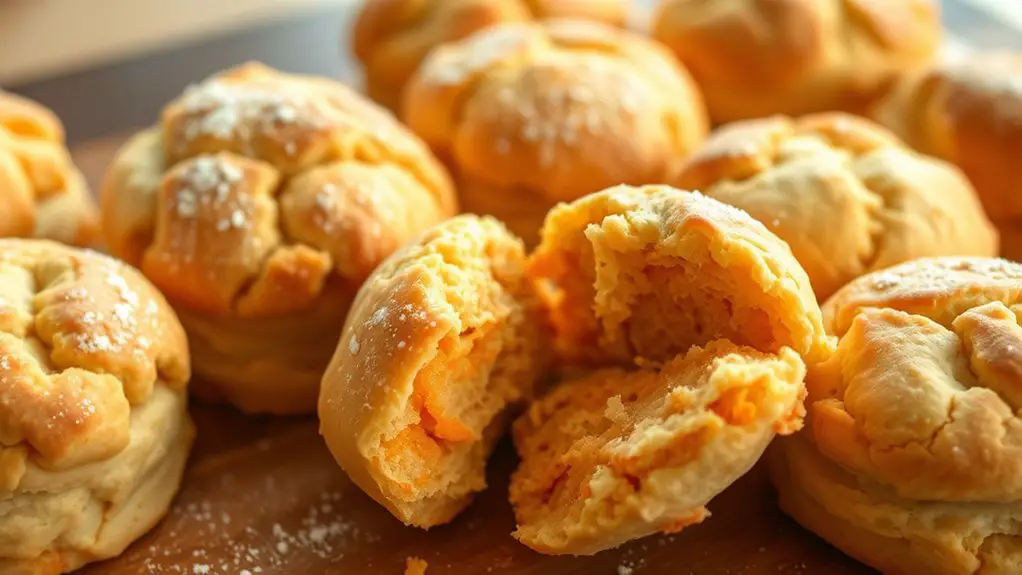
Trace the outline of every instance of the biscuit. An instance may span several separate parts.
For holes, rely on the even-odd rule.
[[[354,54],[364,67],[367,93],[374,100],[395,111],[400,108],[401,95],[407,82],[433,48],[444,43],[460,40],[486,27],[507,22],[525,22],[534,19],[559,18],[575,18],[600,21],[609,25],[624,26],[627,15],[628,2],[624,0],[368,0],[355,21],[352,33]]]
[[[533,549],[545,553],[591,554],[657,532],[674,532],[710,516],[705,504],[750,469],[776,433],[790,433],[801,426],[804,366],[799,356],[787,347],[777,354],[766,354],[719,339],[703,348],[696,346],[656,370],[647,369],[631,372],[610,367],[561,385],[534,405],[514,425],[515,444],[523,461],[512,479],[510,496],[519,524],[514,536]]]
[[[30,100],[0,90],[0,237],[44,238],[81,246],[91,245],[97,238],[99,216],[83,176],[73,164],[66,148],[63,124],[50,110]]]
[[[1022,142],[1022,55],[998,52],[976,55],[963,62],[945,62],[905,79],[875,113],[877,119],[897,133],[911,146],[959,166],[973,183],[989,216],[1006,235],[1014,235],[1012,230],[1022,227],[1022,200],[1016,192],[1022,185],[1022,178],[1014,151]]]
[[[54,575],[77,569],[84,564],[116,556],[155,525],[167,511],[180,483],[195,432],[187,411],[186,383],[190,373],[186,334],[163,297],[136,271],[108,257],[42,240],[0,239],[0,518],[0,572]]]
[[[335,354],[323,378],[319,403],[320,431],[336,460],[356,484],[405,524],[426,528],[448,522],[468,504],[474,493],[486,488],[485,461],[508,425],[510,411],[530,399],[544,366],[546,343],[537,314],[537,299],[524,275],[525,256],[522,244],[494,219],[463,215],[438,225],[387,259],[363,285],[352,307]]]
[[[791,433],[801,427],[804,362],[826,358],[831,349],[809,281],[786,244],[745,213],[700,194],[659,186],[637,188],[620,186],[556,207],[545,220],[541,243],[530,259],[527,273],[539,289],[560,360],[576,366],[603,367],[553,389],[514,424],[514,438],[522,463],[511,479],[511,498],[518,524],[516,538],[543,553],[591,554],[658,531],[674,531],[704,519],[708,501],[752,467],[774,435]]]
[[[936,58],[942,34],[939,4],[931,0],[739,0],[664,0],[654,17],[653,36],[671,49],[692,73],[704,93],[711,118],[717,123],[781,114],[796,116],[837,110],[863,114],[887,92],[901,74],[923,67]]]
[[[970,183],[954,165],[910,151],[891,133],[867,120],[842,113],[827,113],[793,119],[781,116],[736,122],[721,128],[688,160],[673,182],[681,188],[698,189],[714,198],[747,211],[787,243],[808,274],[817,297],[821,303],[844,284],[866,273],[920,257],[939,256],[997,256],[998,234],[986,216]]]
[[[360,284],[387,255],[423,230],[458,211],[449,176],[424,145],[385,112],[343,86],[327,80],[281,73],[255,63],[223,72],[191,88],[164,109],[161,124],[137,135],[120,151],[105,180],[102,201],[105,233],[111,252],[137,267],[169,297],[189,334],[196,375],[195,393],[209,399],[224,400],[248,412],[301,413],[314,411],[320,378],[334,349],[349,306]]]
[[[708,125],[700,95],[687,74],[661,46],[636,34],[589,22],[556,20],[537,24],[510,23],[492,27],[459,42],[434,49],[408,85],[402,118],[452,167],[464,211],[498,216],[530,246],[535,244],[546,211],[561,201],[569,201],[617,184],[662,183],[706,135]]]
[[[783,509],[804,525],[852,556],[887,573],[932,573],[937,574],[1016,573],[1022,564],[1022,428],[1016,415],[1022,398],[1017,385],[1022,374],[1022,265],[994,258],[928,258],[902,264],[852,281],[823,306],[827,329],[841,339],[833,356],[808,370],[807,432],[781,443],[770,458]]]

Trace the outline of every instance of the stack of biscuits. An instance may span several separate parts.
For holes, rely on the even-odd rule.
[[[40,104],[0,92],[0,351],[0,572],[58,574],[117,555],[161,519],[178,489],[194,435],[187,394],[253,414],[318,414],[323,441],[350,479],[403,523],[424,529],[450,522],[486,487],[486,463],[502,438],[510,434],[520,458],[508,495],[518,523],[512,537],[542,554],[592,554],[653,533],[676,531],[711,519],[710,501],[764,458],[786,514],[849,555],[888,574],[1022,573],[1022,495],[1013,491],[1022,474],[1022,264],[997,257],[1022,258],[1022,166],[1012,150],[1022,141],[1022,54],[984,53],[964,64],[942,63],[940,10],[935,0],[661,1],[648,34],[629,28],[631,7],[625,0],[367,0],[351,34],[353,53],[364,64],[368,97],[331,79],[286,73],[252,62],[197,80],[117,153],[94,200],[66,149],[61,121]]]

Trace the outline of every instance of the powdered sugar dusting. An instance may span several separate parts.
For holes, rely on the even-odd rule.
[[[460,44],[433,52],[427,59],[422,68],[422,74],[427,81],[442,85],[460,84],[480,72],[490,68],[507,57],[528,42],[532,32],[528,26],[516,23],[493,26],[476,33]]]
[[[626,137],[628,127],[639,112],[654,105],[657,97],[651,86],[631,76],[631,72],[618,61],[601,55],[580,55],[563,67],[575,82],[564,81],[565,71],[554,71],[550,66],[537,64],[511,83],[498,87],[491,95],[498,103],[486,109],[491,121],[501,127],[497,132],[507,134],[507,138],[496,138],[493,149],[499,154],[506,154],[510,149],[508,141],[517,139],[534,147],[539,168],[548,169],[557,165],[558,154],[576,147],[580,142],[601,134],[610,137]]]
[[[285,85],[270,86],[258,83],[230,81],[220,78],[213,78],[202,83],[188,87],[182,97],[179,105],[187,115],[182,126],[184,141],[178,145],[184,146],[193,139],[204,136],[225,140],[237,139],[248,140],[252,135],[269,134],[280,135],[285,127],[314,128],[322,125],[324,120],[317,103],[301,91],[290,89]],[[290,139],[281,142],[289,156],[295,152],[295,141]]]
[[[172,546],[161,550],[152,545],[144,564],[148,574],[183,574],[206,573],[249,575],[266,572],[292,572],[289,557],[313,555],[321,559],[342,559],[348,545],[355,541],[376,542],[376,536],[362,530],[354,523],[337,514],[337,504],[342,498],[341,492],[324,492],[306,508],[298,526],[292,529],[275,522],[268,529],[260,530],[249,525],[244,527],[236,526],[229,513],[214,503],[206,501],[176,506],[173,511],[181,529],[197,530],[204,547],[188,551]],[[175,541],[176,531],[172,531],[168,540]],[[268,482],[267,490],[274,486]]]

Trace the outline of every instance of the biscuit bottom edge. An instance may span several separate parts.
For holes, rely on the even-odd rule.
[[[514,425],[515,446],[523,460],[511,479],[510,497],[519,524],[514,536],[524,544],[544,554],[590,555],[657,532],[675,532],[709,517],[705,504],[752,468],[775,435],[791,433],[801,427],[805,367],[800,357],[788,347],[776,354],[764,353],[720,339],[702,348],[697,347],[656,369],[627,370],[605,369],[563,384],[535,404]]]
[[[91,494],[92,502],[78,512],[84,525],[98,518],[93,538],[87,540],[69,533],[74,540],[87,544],[62,548],[52,544],[37,556],[29,558],[0,557],[0,573],[11,574],[56,575],[73,571],[87,565],[116,557],[159,524],[167,514],[181,487],[187,462],[196,436],[196,428],[188,412],[185,392],[156,387],[150,411],[143,407],[138,414],[133,414],[133,421],[146,421],[156,426],[140,430],[133,423],[132,446],[102,465],[107,468],[105,475],[111,478],[126,462],[124,458],[143,459],[143,468],[133,478],[133,484],[117,488],[116,500],[101,500],[97,493]],[[84,487],[80,486],[65,492],[27,494],[32,499],[25,505],[40,504],[50,510],[80,500],[72,493]],[[147,436],[161,436],[169,433],[170,437],[163,439],[149,452],[140,452],[151,440]],[[102,481],[103,474],[99,472],[97,481]],[[102,512],[95,518],[97,506]]]
[[[1003,575],[1022,572],[1022,502],[1007,503],[923,501],[904,499],[867,478],[854,475],[819,453],[809,439],[802,435],[783,439],[771,447],[767,456],[771,478],[778,493],[780,508],[802,526],[853,558],[889,575],[913,575],[919,573],[934,575]]]

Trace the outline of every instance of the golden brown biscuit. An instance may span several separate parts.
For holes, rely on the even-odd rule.
[[[64,129],[58,118],[48,109],[30,100],[0,90],[0,237],[31,237],[51,239],[74,245],[87,246],[94,242],[99,232],[97,211],[84,179],[72,162],[65,146]]]
[[[522,461],[511,482],[511,498],[518,522],[517,539],[543,553],[590,554],[657,531],[673,531],[704,519],[706,503],[751,467],[776,433],[788,434],[801,426],[804,362],[825,359],[831,349],[809,281],[786,244],[745,213],[700,194],[659,186],[639,188],[620,186],[554,208],[543,225],[542,242],[530,260],[527,272],[539,287],[555,337],[555,348],[565,361],[591,365],[619,365],[578,378],[541,399],[515,425],[515,443]]]
[[[932,256],[997,256],[998,235],[984,213],[970,184],[957,168],[907,149],[893,134],[866,120],[838,112],[806,116],[796,120],[781,116],[737,122],[721,128],[692,156],[675,179],[676,186],[696,190],[746,211],[787,242],[808,274],[819,302],[824,301],[843,285],[860,275],[916,258]]]
[[[319,404],[321,432],[335,458],[357,485],[406,524],[426,528],[448,522],[468,504],[474,493],[486,488],[485,461],[508,424],[509,410],[529,400],[544,364],[546,346],[536,313],[538,301],[524,275],[525,256],[522,243],[494,219],[464,215],[440,224],[386,260],[363,285],[354,303],[332,361],[323,378]]]
[[[559,20],[536,24],[502,24],[434,50],[407,87],[403,118],[454,169],[464,211],[496,215],[529,245],[535,244],[544,213],[559,201],[569,201],[619,183],[640,184],[663,182],[706,134],[707,124],[701,98],[686,73],[662,47],[635,34],[592,23]]]
[[[111,252],[141,269],[168,297],[189,333],[196,373],[202,377],[195,391],[204,397],[225,400],[249,412],[296,413],[314,411],[319,383],[356,290],[381,260],[423,229],[457,212],[449,177],[425,146],[382,110],[341,85],[326,80],[285,74],[251,63],[213,77],[192,88],[165,108],[161,124],[138,135],[124,147],[108,173],[103,191],[104,228]]]
[[[401,97],[405,85],[433,47],[459,40],[487,27],[506,22],[523,22],[538,18],[574,18],[594,20],[617,26],[625,25],[628,2],[624,0],[368,0],[356,20],[353,31],[353,52],[365,68],[367,92],[371,98],[396,112],[400,107]]]
[[[177,491],[195,432],[187,411],[186,383],[189,378],[189,357],[184,331],[162,296],[135,270],[107,257],[45,241],[0,239],[0,534],[0,572],[51,575],[72,571],[87,563],[115,556],[160,521]]]
[[[664,0],[654,18],[653,34],[679,57],[692,73],[704,93],[711,118],[717,123],[779,114],[798,115],[836,110],[863,113],[894,84],[899,74],[927,65],[937,54],[942,34],[938,4],[932,0],[703,0]]]
[[[1022,227],[1022,175],[1015,152],[1022,142],[1022,53],[989,53],[970,57],[967,61],[942,63],[906,79],[877,110],[876,117],[916,149],[958,165],[972,181],[989,216],[1007,236],[1013,228]]]
[[[824,306],[825,324],[840,339],[835,355],[809,370],[808,432],[784,443],[771,459],[782,507],[797,520],[854,557],[887,573],[998,574],[1018,573],[1022,554],[1022,423],[1017,416],[1022,400],[1019,383],[1022,378],[1022,265],[999,259],[969,258],[920,259],[859,278],[841,290]]]
[[[789,347],[776,354],[766,354],[719,339],[703,348],[696,346],[657,370],[645,369],[635,372],[607,368],[560,386],[530,408],[529,412],[515,423],[515,443],[523,461],[512,479],[510,496],[519,524],[515,537],[541,553],[591,554],[658,531],[673,532],[700,522],[710,514],[705,504],[750,469],[776,433],[788,434],[801,426],[804,363]]]

